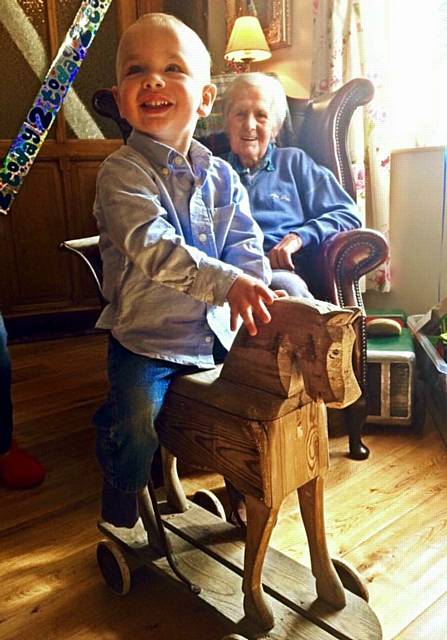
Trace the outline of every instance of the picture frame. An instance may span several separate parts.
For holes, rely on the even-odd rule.
[[[260,22],[269,45],[272,50],[279,49],[284,47],[291,46],[291,0],[255,0],[255,4],[258,16]],[[229,37],[234,23],[237,17],[240,3],[239,0],[225,0],[225,10],[227,34],[227,41]]]

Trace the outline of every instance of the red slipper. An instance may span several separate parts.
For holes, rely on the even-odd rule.
[[[0,483],[9,489],[27,489],[35,487],[41,484],[45,477],[46,473],[43,467],[34,457],[18,447],[14,440],[10,451],[3,455],[0,455]]]

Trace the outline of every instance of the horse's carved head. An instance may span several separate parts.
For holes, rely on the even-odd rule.
[[[272,320],[269,324],[258,326],[258,336],[250,337],[244,328],[240,330],[222,370],[222,377],[259,389],[283,397],[291,397],[305,389],[307,395],[314,400],[320,399],[332,406],[341,407],[352,403],[360,396],[360,390],[352,368],[352,353],[355,337],[352,323],[360,312],[356,310],[339,308],[329,303],[303,300],[296,298],[277,299],[270,308]]]

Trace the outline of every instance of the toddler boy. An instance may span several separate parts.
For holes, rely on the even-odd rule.
[[[113,90],[120,114],[134,127],[127,144],[107,158],[98,175],[95,209],[104,269],[103,290],[108,302],[96,326],[110,330],[108,365],[110,389],[107,401],[96,414],[97,454],[104,473],[102,517],[114,526],[131,528],[138,520],[137,494],[147,485],[152,458],[158,444],[154,426],[173,376],[197,368],[210,368],[230,348],[240,315],[251,336],[256,333],[256,321],[270,322],[268,308],[277,295],[268,287],[272,273],[263,252],[261,232],[251,217],[247,195],[233,169],[192,138],[198,118],[209,115],[217,90],[210,82],[210,56],[197,34],[175,17],[155,12],[142,17],[122,35],[116,61],[117,85]]]

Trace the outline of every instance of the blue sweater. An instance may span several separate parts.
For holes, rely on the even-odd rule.
[[[267,254],[284,236],[291,232],[296,233],[302,239],[303,247],[319,245],[337,232],[360,227],[361,223],[355,202],[344,190],[330,171],[314,162],[304,151],[297,148],[278,148],[271,143],[262,161],[255,172],[241,166],[237,157],[233,153],[229,153],[227,159],[240,176],[242,182],[248,191],[252,213],[264,234],[264,250]]]

